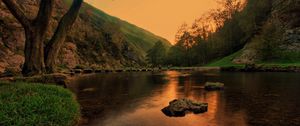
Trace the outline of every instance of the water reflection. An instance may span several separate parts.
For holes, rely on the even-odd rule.
[[[300,112],[299,108],[300,102],[299,94],[300,84],[299,74],[293,73],[213,73],[188,72],[167,71],[166,72],[150,73],[120,73],[100,74],[82,77],[75,80],[72,85],[72,89],[78,96],[79,101],[82,106],[82,112],[85,117],[90,119],[86,125],[95,126],[196,126],[235,126],[258,125],[300,125]],[[161,111],[162,108],[168,105],[168,102],[176,98],[183,98],[183,97],[198,101],[209,103],[209,109],[207,113],[197,115],[189,114],[185,117],[175,118],[165,116]],[[208,92],[204,90],[204,83],[208,81],[215,81],[224,82],[226,86],[225,91],[218,91]]]

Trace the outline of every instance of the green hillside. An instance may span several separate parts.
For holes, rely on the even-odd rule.
[[[150,32],[135,25],[123,20],[113,16],[108,15],[108,14],[101,10],[92,6],[91,4],[85,3],[81,9],[81,13],[85,13],[87,9],[88,10],[91,10],[88,12],[92,12],[92,14],[95,20],[111,23],[120,27],[120,29],[125,36],[127,41],[134,47],[137,49],[137,52],[142,54],[145,55],[148,50],[152,47],[154,46],[154,45],[157,41],[161,41],[167,45],[167,46],[171,46],[170,42],[167,40]],[[67,1],[65,2],[69,4],[73,1],[71,0],[64,0]]]

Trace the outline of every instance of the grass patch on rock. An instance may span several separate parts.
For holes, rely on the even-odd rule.
[[[72,92],[68,90],[61,87],[52,85],[32,84],[24,83],[20,82],[16,83],[0,83],[0,126],[9,126],[13,125],[18,126],[33,125],[56,126],[72,126],[77,124],[80,118],[80,108]]]

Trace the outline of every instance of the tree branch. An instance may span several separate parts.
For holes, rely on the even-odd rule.
[[[34,22],[36,23],[40,23],[38,25],[44,26],[48,26],[49,23],[52,15],[52,12],[54,4],[54,0],[41,0],[38,14]]]
[[[74,23],[76,19],[80,9],[81,5],[83,2],[83,0],[73,0],[73,4],[72,4],[70,9],[68,11],[62,18],[59,23],[57,28],[53,36],[50,41],[47,45],[49,46],[53,46],[56,43],[60,41],[62,40],[60,39],[65,39],[65,38],[67,34],[66,34],[71,28],[71,27]]]
[[[26,16],[23,12],[18,6],[15,2],[14,0],[2,0],[3,2],[9,10],[14,16],[21,24],[24,28],[30,27],[31,23],[31,22]]]
[[[67,13],[63,16],[59,23],[57,28],[53,36],[45,48],[45,52],[46,67],[48,67],[47,69],[53,69],[49,67],[53,67],[55,63],[55,61],[54,61],[58,54],[63,43],[64,42],[67,35],[68,30],[69,31],[76,20],[77,17],[79,13],[79,11],[83,2],[83,0],[73,0],[73,2],[70,8]]]

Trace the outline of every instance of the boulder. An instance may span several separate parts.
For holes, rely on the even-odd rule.
[[[91,69],[85,69],[84,68],[83,73],[87,74],[92,73],[95,71]]]
[[[98,69],[97,70],[96,68],[95,73],[100,73],[104,72],[104,70]]]
[[[77,74],[78,74],[82,73],[82,69],[74,69],[73,71]]]
[[[191,100],[187,99],[183,98],[185,99],[176,99],[170,102],[168,106],[162,109],[162,111],[166,116],[173,117],[182,117],[186,115],[188,113],[192,113],[196,114],[203,113],[208,111],[208,103],[203,103],[195,102]]]
[[[206,82],[205,85],[205,90],[211,91],[214,90],[223,90],[224,88],[224,84],[219,82]]]

